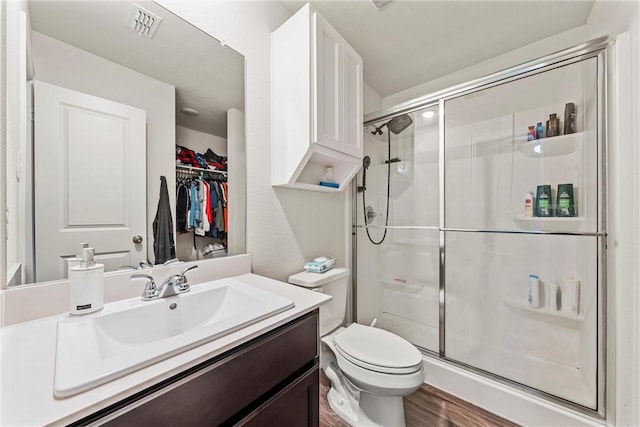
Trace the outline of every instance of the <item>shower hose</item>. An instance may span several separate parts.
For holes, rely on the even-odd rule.
[[[364,188],[362,192],[363,198],[363,214],[366,233],[368,238],[371,243],[375,245],[379,245],[383,243],[385,239],[387,234],[387,230],[389,214],[390,181],[391,154],[390,153],[391,142],[390,137],[391,132],[387,128],[388,138],[388,145],[387,168],[387,184],[386,203],[385,226],[384,232],[382,238],[378,241],[374,241],[369,232],[367,221],[366,206],[365,196],[366,192],[366,186],[364,185],[366,180],[366,168],[364,169],[363,174],[363,186]]]

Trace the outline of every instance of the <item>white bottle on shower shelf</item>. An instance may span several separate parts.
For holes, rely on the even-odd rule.
[[[534,196],[532,192],[529,192],[525,195],[524,200],[524,216],[527,217],[533,217]]]
[[[529,277],[529,295],[528,299],[529,305],[533,308],[541,308],[540,287],[539,276],[531,274]]]
[[[547,291],[547,309],[550,311],[557,311],[559,307],[558,306],[558,296],[559,286],[558,282],[554,280],[549,283]]]
[[[78,315],[90,313],[97,311],[103,308],[103,295],[104,265],[94,263],[95,252],[93,248],[84,248],[82,251],[82,259],[79,266],[69,268],[69,286],[70,304],[69,313],[73,315]]]
[[[570,276],[565,276],[562,280],[562,298],[561,302],[562,308],[562,312],[578,315],[580,310],[580,281],[574,277]]]

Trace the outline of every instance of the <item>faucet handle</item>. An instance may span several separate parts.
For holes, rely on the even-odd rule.
[[[185,269],[179,276],[179,278],[178,285],[181,291],[185,291],[189,289],[188,279],[186,278],[185,274],[189,271],[198,268],[198,265],[194,265]]]
[[[180,275],[183,279],[183,280],[187,281],[186,280],[185,274],[189,271],[198,268],[198,265],[194,265],[185,269]]]
[[[145,279],[148,281],[144,289],[142,296],[142,300],[147,300],[154,299],[158,295],[158,290],[153,277],[151,275],[139,273],[137,273],[130,276],[130,279]]]

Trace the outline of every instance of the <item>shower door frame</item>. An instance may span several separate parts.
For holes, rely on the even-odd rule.
[[[394,107],[366,115],[364,119],[364,126],[434,106],[439,107],[439,160],[439,212],[438,227],[428,226],[365,226],[369,228],[439,230],[439,349],[435,351],[419,347],[423,354],[510,386],[530,394],[562,405],[587,415],[604,419],[606,415],[607,385],[606,380],[607,332],[607,253],[607,152],[608,106],[607,89],[607,66],[610,60],[609,48],[615,41],[607,35],[584,43],[463,84],[417,98]],[[596,133],[598,152],[597,172],[598,176],[597,212],[598,220],[596,232],[574,232],[495,230],[456,228],[447,228],[445,222],[445,102],[458,97],[583,61],[592,58],[597,58],[597,106]],[[595,410],[476,367],[446,357],[445,350],[445,290],[446,286],[445,269],[445,235],[448,231],[462,232],[552,235],[594,237],[598,239],[597,290],[598,313],[597,330],[597,406]],[[357,229],[366,227],[357,223],[357,183],[354,179],[352,194],[352,321],[357,320]]]

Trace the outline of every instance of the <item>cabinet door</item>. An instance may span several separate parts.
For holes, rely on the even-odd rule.
[[[317,365],[312,370],[289,385],[262,405],[240,422],[236,426],[251,427],[269,426],[294,427],[317,427],[319,423],[319,369]]]
[[[315,62],[312,67],[313,96],[312,101],[314,122],[312,136],[314,142],[339,151],[343,151],[342,130],[343,105],[341,99],[341,68],[342,40],[340,36],[319,14],[315,13],[313,19],[316,43],[313,43],[315,50],[313,56]]]
[[[362,108],[363,96],[362,92],[363,82],[363,69],[362,58],[349,45],[345,44],[343,56],[343,83],[342,90],[344,110],[343,121],[343,151],[347,154],[360,158],[363,156],[363,138],[362,133],[363,125],[363,115]]]

